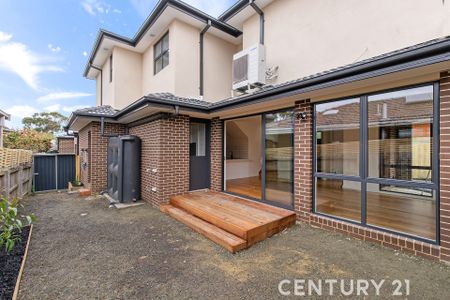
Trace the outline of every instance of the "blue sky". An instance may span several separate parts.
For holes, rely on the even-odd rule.
[[[95,82],[83,78],[82,74],[98,30],[103,28],[131,38],[159,0],[124,0],[120,1],[104,0],[0,0],[0,108],[13,115],[12,121],[7,125],[14,128],[21,127],[21,119],[36,112],[47,111],[58,111],[66,115],[78,108],[95,105]],[[236,0],[186,0],[184,1],[216,17],[233,4]]]

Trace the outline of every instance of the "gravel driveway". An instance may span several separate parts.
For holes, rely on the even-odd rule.
[[[281,280],[287,279],[282,286],[284,292],[294,294],[294,279],[312,280],[316,284],[322,279],[336,279],[350,285],[350,279],[385,280],[379,299],[392,298],[392,280],[402,280],[402,290],[405,294],[406,286],[403,280],[410,280],[410,299],[450,299],[450,268],[445,265],[399,253],[389,249],[345,237],[341,234],[315,229],[305,225],[298,225],[244,251],[233,255],[174,220],[148,205],[119,210],[109,208],[105,199],[88,200],[63,193],[49,193],[29,197],[24,202],[27,211],[34,211],[39,221],[34,228],[28,257],[19,295],[20,299],[135,299],[166,298],[236,299],[240,298],[263,299],[282,298],[277,288]],[[321,299],[331,298],[329,289],[323,288]],[[337,285],[333,296],[342,296]],[[371,296],[376,295],[372,286],[368,291]],[[310,291],[305,284],[304,291]],[[313,298],[320,298],[313,292]],[[356,288],[352,296],[356,297]]]

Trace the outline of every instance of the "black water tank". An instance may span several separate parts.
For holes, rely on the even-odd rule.
[[[109,137],[107,164],[108,165],[107,188],[108,194],[115,200],[122,203],[128,203],[140,200],[140,164],[141,142],[139,137],[126,135],[125,136]]]

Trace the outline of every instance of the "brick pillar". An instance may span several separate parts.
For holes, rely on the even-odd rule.
[[[312,106],[309,99],[296,102],[295,114],[306,113],[307,116],[305,120],[295,117],[294,136],[294,205],[298,220],[305,222],[309,222],[310,214],[312,210],[312,187],[313,189],[312,177],[312,123],[313,125]]]
[[[440,238],[441,244],[440,259],[443,261],[450,262],[450,71],[448,72],[442,72],[440,82]]]
[[[222,147],[223,145],[223,121],[218,118],[211,119],[211,181],[211,185],[210,189],[213,191],[222,191],[222,181],[223,171],[222,167],[223,151]]]

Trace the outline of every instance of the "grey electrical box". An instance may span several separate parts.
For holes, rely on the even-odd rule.
[[[139,137],[127,135],[110,138],[108,143],[107,170],[108,174],[107,179],[107,191],[110,197],[121,203],[128,203],[140,200],[140,164],[141,142]]]

